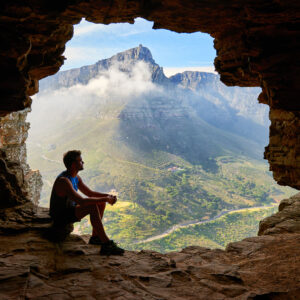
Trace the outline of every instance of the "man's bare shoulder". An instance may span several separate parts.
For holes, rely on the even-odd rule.
[[[60,177],[56,178],[56,179],[54,183],[54,186],[64,185],[70,182],[69,181],[66,177]]]
[[[60,177],[55,180],[53,187],[58,195],[61,196],[65,196],[66,192],[70,189],[72,188],[72,186],[70,182],[67,178],[63,177]]]

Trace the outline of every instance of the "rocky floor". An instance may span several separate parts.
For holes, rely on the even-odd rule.
[[[284,299],[300,299],[300,234],[298,230],[300,211],[295,212],[299,207],[300,196],[288,201],[277,215],[263,223],[264,229],[261,236],[248,238],[242,241],[229,244],[225,251],[217,249],[213,250],[200,247],[191,246],[180,251],[163,254],[152,251],[144,251],[138,252],[126,251],[124,256],[99,256],[99,246],[88,245],[83,237],[72,235],[62,243],[52,243],[42,237],[44,228],[49,225],[49,219],[43,209],[32,219],[24,217],[24,222],[18,222],[11,214],[6,214],[6,221],[0,224],[2,230],[0,248],[0,299],[143,299]],[[291,210],[293,219],[289,219],[286,212],[280,217],[285,209]],[[284,232],[273,228],[284,228]],[[290,232],[288,223],[292,224]],[[263,233],[269,229],[267,234]]]

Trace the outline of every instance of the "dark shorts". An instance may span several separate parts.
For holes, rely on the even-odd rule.
[[[62,211],[58,214],[54,215],[57,217],[52,216],[53,222],[59,225],[60,224],[65,224],[78,222],[81,220],[77,218],[75,214],[75,206],[71,206],[69,207],[63,211]]]
[[[65,216],[64,219],[67,223],[71,223],[78,222],[81,220],[77,218],[75,214],[75,207],[77,206],[73,206],[69,207],[65,212]]]

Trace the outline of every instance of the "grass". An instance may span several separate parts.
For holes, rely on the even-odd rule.
[[[205,247],[224,249],[227,244],[233,242],[243,239],[250,236],[255,236],[258,230],[258,221],[276,211],[278,207],[274,207],[270,208],[253,208],[230,213],[219,218],[219,219],[203,224],[191,226],[187,228],[177,230],[171,234],[161,239],[153,241],[147,243],[122,245],[127,249],[132,250],[149,249],[161,252],[178,251],[187,246],[194,245]]]

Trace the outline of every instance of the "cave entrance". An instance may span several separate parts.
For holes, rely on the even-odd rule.
[[[61,72],[40,82],[40,93],[34,97],[32,109],[29,119],[31,126],[28,141],[28,162],[33,168],[37,168],[42,172],[44,184],[40,205],[47,207],[53,180],[63,170],[62,153],[72,149],[81,149],[85,163],[85,171],[81,174],[87,184],[96,190],[118,194],[120,200],[116,206],[106,209],[104,222],[109,234],[128,249],[148,248],[162,252],[180,249],[191,244],[212,247],[223,247],[229,242],[256,234],[259,220],[275,211],[277,201],[294,193],[290,188],[277,186],[268,170],[268,166],[262,159],[268,136],[268,109],[257,102],[258,88],[227,87],[220,82],[219,77],[212,68],[212,60],[215,54],[210,36],[198,33],[187,35],[159,30],[157,40],[151,40],[154,35],[149,30],[151,23],[138,18],[135,25],[124,24],[100,25],[84,23],[75,28],[75,35],[66,50],[67,61]],[[87,218],[75,230],[80,233],[91,233]],[[207,57],[198,59],[201,54],[213,53]],[[116,47],[102,45],[106,40]],[[207,40],[201,46],[194,41]],[[178,59],[180,52],[187,60]],[[172,58],[176,63],[167,63]],[[97,47],[101,48],[101,58]]]

